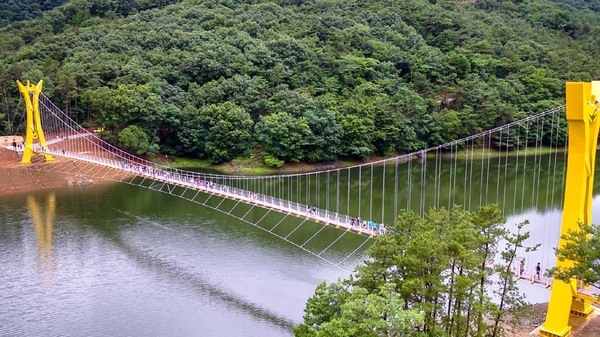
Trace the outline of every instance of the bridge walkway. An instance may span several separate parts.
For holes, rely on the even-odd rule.
[[[377,224],[373,222],[359,219],[354,219],[349,216],[299,203],[270,196],[214,182],[199,175],[195,176],[189,171],[170,171],[141,164],[138,165],[127,161],[121,161],[116,158],[109,158],[94,156],[84,152],[75,152],[57,148],[49,148],[47,152],[54,156],[80,161],[113,169],[125,174],[113,174],[108,180],[131,183],[135,177],[140,177],[144,180],[134,185],[143,185],[147,179],[150,183],[150,188],[158,189],[167,188],[171,195],[176,185],[185,189],[182,196],[187,190],[191,190],[241,202],[291,215],[328,226],[349,231],[364,236],[374,237],[383,234],[387,229],[384,224]],[[54,145],[60,143],[60,138],[47,143]],[[22,148],[7,147],[13,151],[22,152]],[[45,149],[35,146],[36,152],[43,153]]]

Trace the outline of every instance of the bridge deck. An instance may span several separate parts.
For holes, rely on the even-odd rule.
[[[519,275],[519,274],[515,269],[515,275],[517,276],[517,280],[520,281],[524,281],[537,285],[542,286],[546,288],[550,288],[552,284],[553,279],[540,275],[539,277],[533,273],[527,272],[523,272],[523,273]]]
[[[49,149],[49,153],[54,156],[67,158],[111,168],[121,172],[127,172],[139,177],[192,190],[214,195],[224,198],[240,201],[251,205],[278,211],[282,213],[297,216],[318,223],[353,232],[360,235],[364,235],[373,237],[385,233],[386,229],[384,224],[376,224],[363,220],[353,221],[351,217],[327,210],[319,209],[311,206],[225,185],[201,179],[197,176],[189,175],[139,164],[131,163],[113,158],[104,158],[91,155],[89,153],[68,151],[58,147]],[[21,148],[9,146],[9,149],[20,152]],[[60,143],[60,138],[48,143],[53,144]],[[123,181],[122,174],[119,178],[110,180]],[[40,153],[44,151],[39,147],[35,149]]]

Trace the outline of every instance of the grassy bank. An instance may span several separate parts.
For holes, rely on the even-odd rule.
[[[533,147],[529,148],[523,148],[518,150],[508,151],[499,151],[491,149],[466,149],[453,153],[444,153],[441,155],[445,158],[451,158],[466,159],[487,157],[491,158],[495,158],[509,156],[507,157],[524,156],[529,156],[544,155],[558,151],[561,152],[566,150],[546,147],[539,148]],[[433,157],[437,156],[435,152],[428,153],[428,157]]]
[[[362,161],[338,161],[323,163],[288,163],[279,168],[269,167],[265,166],[260,159],[260,156],[251,156],[253,157],[236,159],[230,162],[214,165],[207,160],[195,158],[168,158],[170,160],[160,159],[159,162],[170,167],[186,170],[198,171],[222,174],[241,175],[264,175],[287,174],[309,172],[347,167],[376,161],[380,161],[385,158],[375,157]],[[463,159],[480,158],[484,157],[489,158],[497,158],[507,156],[511,157],[518,156],[530,156],[545,155],[558,150],[551,148],[528,148],[515,151],[499,151],[488,149],[466,149],[453,153],[442,153],[442,158],[454,158]],[[434,152],[428,152],[428,158],[433,158],[438,154]]]
[[[174,158],[167,162],[160,162],[168,166],[180,169],[232,175],[270,175],[299,173],[338,168],[359,164],[361,162],[353,162],[339,161],[324,163],[288,163],[279,168],[265,166],[260,159],[254,158],[244,158],[236,159],[230,162],[216,165],[212,164],[207,160],[192,158]]]

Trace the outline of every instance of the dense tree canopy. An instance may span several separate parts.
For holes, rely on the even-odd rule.
[[[324,281],[317,288],[313,297],[308,300],[305,319],[305,323],[295,329],[295,336],[300,337],[325,336],[336,336],[343,337],[362,336],[366,337],[393,336],[417,336],[416,330],[423,324],[423,314],[415,310],[406,310],[404,302],[395,292],[393,283],[382,284],[376,292],[371,292],[359,286],[351,287],[347,284],[335,283],[327,285]]]
[[[230,102],[226,102],[221,104],[213,104],[204,106],[199,109],[191,107],[185,111],[184,115],[183,130],[180,134],[181,141],[188,150],[190,155],[197,155],[203,157],[209,157],[214,163],[219,163],[231,160],[249,150],[253,145],[251,132],[253,123],[248,113],[242,108]]]
[[[570,231],[561,237],[566,242],[560,249],[556,249],[557,257],[558,261],[571,261],[572,263],[567,266],[563,265],[559,267],[554,268],[549,271],[552,275],[567,282],[575,278],[583,281],[596,287],[600,286],[600,225],[585,225],[580,223],[578,229]]]
[[[132,124],[142,128],[152,149],[175,155],[193,155],[219,162],[252,152],[247,148],[214,145],[227,139],[187,138],[199,135],[202,128],[237,127],[232,118],[243,124],[241,134],[251,139],[244,145],[256,148],[274,165],[286,161],[324,161],[341,158],[361,158],[405,152],[438,144],[503,124],[564,103],[564,81],[588,81],[600,77],[600,15],[597,1],[492,0],[322,1],[167,0],[69,1],[30,1],[10,2],[0,5],[2,24],[0,31],[0,116],[0,134],[20,132],[23,110],[14,80],[45,80],[45,94],[80,123],[104,126],[115,143],[121,131]],[[217,111],[235,107],[225,126],[189,125],[208,105]]]
[[[3,27],[15,21],[21,21],[38,17],[42,15],[44,11],[50,10],[65,3],[67,0],[5,0],[0,3],[0,27]]]
[[[512,324],[510,317],[517,318],[525,312],[526,307],[523,296],[516,287],[513,270],[518,250],[532,250],[536,248],[522,246],[529,234],[522,231],[527,221],[517,225],[517,231],[511,234],[504,226],[506,220],[497,206],[487,205],[472,213],[456,206],[452,209],[431,209],[422,217],[409,211],[400,214],[394,226],[376,240],[367,252],[368,258],[356,271],[351,278],[330,284],[322,283],[316,288],[315,293],[307,302],[303,324],[294,329],[296,337],[325,336],[504,336],[503,331]]]

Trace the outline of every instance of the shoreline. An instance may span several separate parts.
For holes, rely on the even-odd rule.
[[[253,159],[235,159],[229,162],[216,165],[210,164],[204,160],[189,158],[172,158],[172,161],[168,163],[160,160],[156,162],[169,167],[184,170],[203,171],[226,175],[243,175],[252,176],[297,174],[339,169],[368,165],[381,166],[386,162],[391,162],[395,160],[402,164],[407,162],[412,159],[421,161],[427,158],[434,158],[437,152],[432,151],[426,152],[421,152],[417,151],[412,153],[400,154],[390,157],[376,156],[372,156],[364,160],[346,160],[340,159],[328,162],[319,162],[315,163],[301,162],[293,162],[284,164],[282,167],[268,167],[263,165],[259,160]],[[472,158],[481,159],[484,155],[490,158],[525,156],[535,156],[544,155],[553,152],[562,152],[566,150],[562,148],[553,148],[546,147],[539,149],[525,149],[514,151],[499,151],[491,149],[473,149],[461,150],[453,153],[438,152],[442,158],[451,159],[455,158],[465,160]]]
[[[71,186],[90,185],[98,185],[104,183],[104,180],[92,180],[84,176],[80,176],[74,177],[64,173],[40,170],[35,168],[36,163],[29,165],[24,165],[20,164],[19,156],[14,152],[8,149],[0,148],[0,197],[5,196],[56,188],[63,188]],[[516,327],[507,329],[507,337],[537,336],[536,332],[539,327],[544,321],[548,303],[532,304],[531,311],[531,315],[526,318],[521,324]],[[572,321],[573,327],[572,337],[585,337],[600,336],[600,316],[596,316],[584,321],[580,320]]]
[[[70,186],[97,185],[100,181],[81,175],[72,176],[65,173],[50,171],[36,169],[35,164],[24,165],[20,163],[20,157],[13,151],[0,147],[0,196],[4,196],[49,189],[58,188],[64,188]]]

